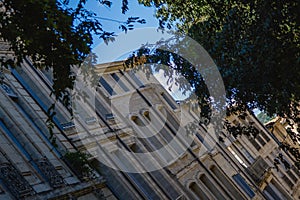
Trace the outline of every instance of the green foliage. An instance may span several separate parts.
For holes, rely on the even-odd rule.
[[[240,124],[242,123],[234,124],[233,123],[226,120],[225,119],[224,126],[225,130],[227,130],[230,134],[236,138],[237,138],[242,135],[244,135],[248,137],[249,138],[255,138],[259,134],[259,130],[254,126],[253,122],[249,122],[249,124]],[[299,147],[294,147],[287,143],[287,142],[283,142],[279,144],[279,149],[292,156],[293,156],[294,160],[294,165],[299,171],[300,169],[300,151]],[[291,166],[287,160],[284,157],[282,153],[279,153],[274,159],[274,167],[277,171],[279,170],[278,165],[282,164],[285,168],[286,170],[290,170]],[[295,146],[300,138],[300,136],[294,132],[289,128],[287,129],[289,136],[295,144]],[[245,120],[248,114],[246,113],[240,113],[237,115],[241,120]],[[223,138],[218,138],[220,139],[223,140]]]
[[[9,42],[16,56],[18,64],[28,55],[36,65],[53,67],[55,84],[53,86],[55,93],[59,95],[65,88],[72,88],[73,77],[70,76],[70,66],[74,64],[79,64],[85,57],[89,53],[92,42],[92,31],[98,34],[104,34],[99,23],[95,21],[91,20],[91,14],[82,9],[75,10],[64,8],[64,5],[53,0],[35,0],[29,1],[17,0],[11,1],[7,0],[2,2],[1,9],[1,24],[0,28],[1,38]],[[77,25],[74,24],[76,19]],[[82,14],[82,18],[78,17]]]
[[[277,154],[279,155],[274,159],[274,168],[278,171],[279,171],[278,164],[279,166],[280,162],[282,163],[286,170],[292,169],[291,168],[290,164],[286,161],[281,153]]]
[[[231,123],[227,121],[225,121],[224,125],[226,130],[236,138],[241,135],[244,135],[250,138],[251,137],[255,138],[259,133],[259,131],[254,126],[250,124],[251,125],[242,125],[240,124],[234,125]]]
[[[299,1],[295,0],[287,1],[263,0],[248,1],[192,0],[185,1],[181,0],[163,0],[159,1],[155,0],[140,0],[139,2],[147,6],[155,6],[157,9],[157,16],[161,22],[160,24],[162,28],[176,26],[178,30],[187,34],[197,41],[205,48],[215,61],[223,78],[227,93],[228,105],[233,105],[250,109],[258,108],[264,111],[270,116],[276,114],[280,116],[286,116],[292,119],[298,118],[299,111],[296,106],[299,106],[300,94],[299,64],[300,58],[299,29]],[[196,82],[200,80],[199,76],[190,76],[191,82]],[[192,67],[185,63],[186,69],[190,72],[183,72],[191,74]],[[161,60],[170,60],[174,57],[164,55]],[[205,87],[200,87],[201,92]]]
[[[47,111],[47,117],[48,117],[46,121],[46,123],[49,133],[49,139],[51,143],[54,147],[57,147],[56,138],[54,134],[53,130],[55,126],[53,122],[53,117],[55,116],[56,112],[54,111],[55,107],[55,104],[52,104]]]
[[[300,169],[300,149],[295,147],[293,147],[287,143],[283,142],[280,146],[281,149],[286,152],[291,154],[294,158],[295,159],[294,163],[295,165],[298,169],[299,171]]]
[[[89,161],[88,160],[90,156],[83,152],[77,151],[75,152],[67,152],[64,156],[64,158],[69,165],[69,166],[79,177],[80,178],[91,178],[91,177],[93,174],[92,170],[89,165]]]
[[[16,58],[14,63],[18,65],[24,58],[29,57],[33,62],[35,66],[49,68],[53,68],[53,75],[54,79],[53,92],[57,98],[68,88],[73,88],[74,76],[71,72],[71,66],[80,65],[90,52],[93,41],[93,37],[99,37],[106,41],[112,40],[114,33],[103,30],[100,20],[109,20],[113,22],[117,22],[122,24],[122,29],[125,31],[132,29],[134,23],[145,23],[145,21],[136,17],[132,17],[124,22],[99,17],[95,12],[88,10],[85,6],[88,0],[79,0],[76,6],[69,5],[69,0],[10,0],[4,0],[0,2],[0,38],[9,43],[10,47]],[[122,8],[121,8],[123,14],[128,10],[128,4],[127,0],[123,0]],[[112,3],[109,1],[95,0],[101,5],[110,7]],[[0,65],[12,65],[12,62],[0,60]]]

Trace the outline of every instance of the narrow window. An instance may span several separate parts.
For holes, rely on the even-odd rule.
[[[150,115],[149,111],[145,111],[144,114],[145,118],[149,121],[151,121]]]
[[[226,176],[224,176],[222,172],[215,166],[214,165],[211,169],[211,170],[213,173],[222,184],[231,194],[235,199],[243,199],[242,195],[239,192],[230,181]]]
[[[193,182],[189,185],[189,188],[199,199],[203,200],[207,200],[209,199],[206,195],[201,189],[195,182]]]
[[[247,165],[239,155],[229,146],[228,149],[238,161],[238,162],[244,166],[245,167],[249,167]]]
[[[267,143],[262,139],[263,138],[259,135],[257,135],[256,137],[259,143],[263,146]]]
[[[274,182],[273,178],[270,183],[267,185],[263,191],[263,193],[267,195],[270,199],[276,199],[274,200],[281,199],[288,199],[287,197],[288,195],[280,185],[275,182]]]
[[[252,162],[253,164],[255,160],[247,149],[238,141],[235,142],[235,143],[240,151],[241,151],[242,155],[244,155],[248,162],[252,164]]]
[[[294,185],[290,179],[289,179],[284,173],[282,178],[287,185],[291,188],[293,188]]]
[[[253,198],[255,195],[254,191],[253,191],[247,183],[240,174],[237,174],[233,176],[233,178],[235,181],[243,190],[250,198]]]
[[[144,86],[144,85],[140,79],[134,74],[135,73],[131,71],[130,73],[129,71],[129,75],[131,78],[139,88]]]
[[[287,173],[290,178],[296,183],[298,180],[298,179],[293,173],[291,170],[288,170]]]
[[[174,102],[173,103],[172,98],[171,100],[169,96],[167,96],[164,92],[162,93],[161,94],[161,95],[165,101],[169,104],[172,109],[176,109],[178,105]]]
[[[138,116],[132,116],[131,119],[136,125],[140,126],[144,126],[144,124]]]
[[[133,143],[133,144],[129,146],[130,150],[135,153],[142,152],[136,143]]]
[[[226,199],[217,188],[215,183],[214,185],[207,176],[203,174],[203,175],[200,176],[200,180],[211,192],[216,198],[217,199]]]
[[[122,89],[126,92],[130,91],[129,90],[128,88],[124,83],[119,77],[116,73],[112,73],[111,75],[112,77]]]
[[[268,143],[270,140],[269,136],[266,135],[264,131],[261,131],[260,134]]]
[[[298,168],[293,165],[292,168],[293,172],[294,172],[299,176],[300,176],[300,172]]]
[[[99,81],[100,83],[110,95],[115,95],[116,94],[112,87],[111,87],[103,77],[101,77]]]
[[[257,151],[259,151],[261,148],[259,144],[257,143],[253,137],[249,137],[248,140],[249,138],[250,143],[254,146]]]

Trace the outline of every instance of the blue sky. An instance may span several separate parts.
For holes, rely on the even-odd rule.
[[[109,42],[107,46],[103,41],[93,48],[93,52],[97,53],[98,59],[98,63],[103,63],[116,61],[126,59],[132,52],[137,50],[144,44],[154,44],[161,39],[167,39],[173,36],[164,32],[164,34],[160,31],[158,31],[156,27],[147,27],[143,28],[136,28],[133,30],[126,33],[122,32],[117,35],[114,42]]]
[[[124,32],[120,33],[116,38],[115,42],[110,42],[107,46],[105,43],[101,43],[92,50],[97,54],[98,58],[98,63],[104,63],[122,60],[126,59],[130,53],[140,48],[142,44],[156,44],[156,42],[162,39],[167,39],[173,36],[172,34],[164,33],[164,35],[161,31],[157,31],[156,27],[154,28],[149,27],[145,28],[137,28],[125,34]],[[167,82],[168,78],[164,77],[164,71],[160,71],[153,74],[160,83],[160,84],[164,86],[171,95],[177,100],[181,100],[186,98],[179,89],[180,88],[173,83],[172,91],[167,89],[172,84]]]
[[[151,7],[146,7],[142,5],[138,4],[137,0],[130,0],[129,3],[129,10],[124,14],[122,14],[121,9],[121,0],[111,0],[113,6],[109,7],[101,5],[95,0],[90,0],[88,1],[87,2],[87,8],[92,10],[97,13],[99,17],[101,17],[113,20],[120,21],[126,21],[128,17],[139,17],[146,20],[146,24],[135,24],[135,28],[158,27],[158,20],[154,17],[155,9]],[[119,23],[113,21],[107,20],[100,20],[103,26],[103,29],[109,32],[114,32],[117,34],[121,32],[119,28]],[[103,41],[96,38],[95,37],[95,42],[94,46],[96,46]]]
[[[130,31],[126,34],[119,29],[119,23],[108,20],[101,20],[102,25],[104,30],[111,32],[115,32],[116,35],[118,35],[115,42],[112,42],[107,45],[104,44],[102,40],[95,38],[93,47],[93,51],[97,51],[96,52],[99,58],[98,63],[111,62],[122,59],[125,59],[128,54],[128,50],[133,50],[138,49],[139,45],[144,44],[146,40],[151,43],[151,41],[158,41],[162,34],[153,34],[153,31],[149,31],[147,34],[147,29],[158,28],[158,20],[154,17],[155,9],[151,7],[146,7],[142,5],[138,4],[137,0],[129,0],[129,10],[124,14],[122,14],[121,9],[121,0],[111,0],[113,6],[109,7],[101,5],[95,0],[88,0],[87,3],[87,7],[97,13],[101,17],[113,20],[120,21],[126,21],[128,17],[139,17],[146,20],[146,24],[135,24],[135,29],[132,31]],[[172,95],[177,99],[183,99],[185,98],[178,89],[179,88],[174,88],[175,90]],[[161,73],[157,73],[156,77],[160,82],[163,86],[168,87]],[[255,109],[253,113],[257,114],[262,111]],[[143,39],[141,40],[136,38],[140,38],[141,34]],[[71,1],[71,3],[78,2],[77,1]]]
[[[155,31],[158,27],[158,20],[154,17],[155,9],[151,7],[146,7],[142,5],[138,4],[137,0],[129,1],[129,10],[124,14],[122,14],[121,9],[121,0],[112,1],[112,6],[110,7],[105,6],[101,5],[94,0],[89,0],[86,5],[88,9],[92,10],[97,13],[99,17],[110,19],[111,20],[101,20],[102,25],[104,30],[116,33],[115,41],[111,42],[107,45],[100,39],[95,38],[93,48],[93,52],[97,53],[98,59],[98,63],[103,63],[126,59],[129,54],[133,51],[137,50],[141,45],[147,43],[154,44],[162,38],[166,39],[172,35],[170,35]],[[119,29],[120,24],[114,21],[126,21],[128,17],[139,17],[146,20],[146,24],[140,24],[136,23],[133,30],[126,33]],[[172,91],[166,90],[176,99],[183,99],[186,98],[182,95],[177,86],[173,86]],[[166,82],[167,79],[163,76],[163,72],[161,71],[154,75],[160,83],[166,88],[170,87]]]

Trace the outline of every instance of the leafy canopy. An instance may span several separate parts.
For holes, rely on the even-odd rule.
[[[0,39],[9,44],[11,52],[14,52],[15,58],[14,62],[1,58],[0,62],[1,66],[20,64],[24,58],[29,57],[36,66],[53,68],[54,83],[53,87],[55,95],[58,97],[67,88],[72,88],[74,79],[70,70],[72,65],[80,65],[91,51],[91,46],[93,43],[93,36],[97,36],[106,41],[111,39],[114,33],[103,30],[100,20],[103,19],[94,12],[86,8],[87,0],[78,0],[76,6],[71,6],[68,0],[4,0],[0,2]],[[126,22],[119,22],[121,30],[126,31],[132,29],[134,23],[145,23],[145,21],[136,17],[130,17]],[[124,13],[128,10],[128,0],[122,0],[121,12]],[[110,7],[112,2],[104,0],[96,0],[100,5]]]
[[[257,0],[253,1],[245,0],[241,1],[229,0],[171,0],[138,0],[146,6],[154,6],[157,8],[156,15],[160,22],[161,28],[175,28],[191,37],[201,44],[208,52],[214,60],[218,67],[223,79],[226,90],[228,105],[240,105],[239,108],[258,108],[265,111],[271,116],[275,114],[282,116],[286,116],[299,122],[300,78],[299,61],[300,63],[299,50],[300,46],[299,41],[299,1],[295,0],[287,1],[265,0]],[[192,66],[185,62],[186,67],[184,73],[189,73],[189,78],[192,83],[196,83],[201,82],[197,87],[201,89],[198,93],[200,98],[207,98],[204,87],[198,76],[192,76]],[[166,53],[159,59],[164,60],[174,60],[172,55]],[[174,68],[174,62],[169,66]],[[177,64],[184,63],[182,60]],[[156,51],[152,56],[155,56]]]
[[[291,127],[297,129],[300,134],[300,64],[300,51],[299,35],[300,29],[299,0],[284,1],[270,0],[163,0],[139,0],[144,6],[156,6],[156,16],[160,21],[160,28],[175,28],[194,39],[206,49],[217,65],[224,82],[229,116],[233,113],[242,118],[245,110],[251,110],[257,108],[265,112],[270,116],[278,115],[287,119]],[[141,55],[147,55],[148,61],[161,62],[165,64],[169,64],[170,70],[175,69],[185,76],[195,88],[196,93],[200,101],[201,115],[208,118],[211,114],[209,95],[201,74],[194,72],[194,68],[182,58],[178,57],[167,52],[142,50]],[[224,127],[235,137],[243,134],[254,138],[258,133],[251,124],[247,126],[234,125],[225,121]],[[300,170],[300,149],[283,142],[279,147],[295,157],[295,164]],[[287,128],[288,135],[296,145],[299,141],[299,134]],[[290,167],[280,153],[274,162],[276,168],[280,160],[288,169]]]

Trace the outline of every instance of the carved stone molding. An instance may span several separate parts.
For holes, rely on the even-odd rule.
[[[0,180],[1,178],[4,184],[9,190],[13,196],[14,196],[18,199],[28,196],[30,196],[34,194],[34,192],[33,190],[27,181],[21,174],[12,164],[8,163],[1,163],[0,166]]]
[[[64,186],[64,181],[62,177],[56,170],[52,164],[45,158],[41,159],[37,162],[39,168],[43,174],[47,179],[52,187],[56,188]]]

